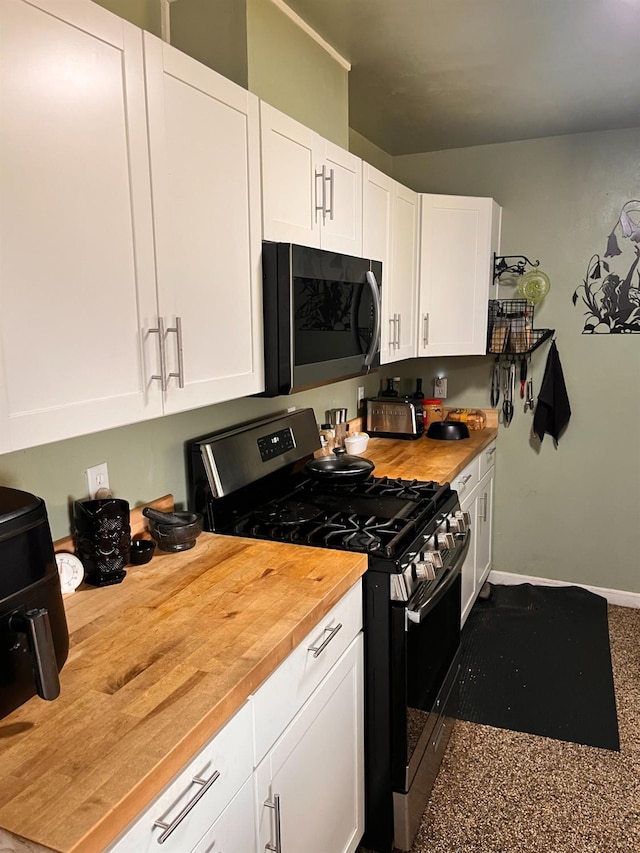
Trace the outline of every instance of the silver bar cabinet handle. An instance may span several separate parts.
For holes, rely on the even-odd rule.
[[[389,324],[390,328],[389,333],[389,348],[390,350],[395,348],[395,315],[389,318]]]
[[[157,844],[163,844],[194,807],[202,798],[220,776],[220,771],[215,771],[208,781],[197,776],[192,778],[192,783],[202,786],[192,799],[189,801],[171,823],[159,820],[155,821],[153,826],[164,829],[164,832],[157,839]]]
[[[467,482],[471,479],[472,475],[473,474],[469,474],[461,478],[461,481],[462,485],[466,485]]]
[[[328,181],[330,186],[329,196],[330,200],[330,204],[329,208],[325,208],[324,214],[327,215],[327,213],[332,221],[334,218],[334,170],[333,168],[329,170],[329,175],[324,178],[325,182]],[[323,169],[324,172],[324,166]]]
[[[488,508],[488,494],[485,492],[483,495],[483,510],[482,521],[486,522],[487,520]]]
[[[158,327],[149,329],[149,334],[158,334],[159,340],[160,374],[152,375],[151,380],[159,380],[161,384],[161,389],[164,393],[167,389],[166,365],[165,358],[165,334],[164,321],[162,317],[158,317]]]
[[[265,850],[272,851],[275,853],[282,853],[281,844],[281,824],[280,801],[280,796],[276,794],[273,797],[273,802],[265,801],[264,805],[269,808],[273,809],[275,813],[275,846],[269,842],[265,845]]]
[[[397,314],[397,342],[396,346],[399,350],[400,347],[401,341],[401,314]]]
[[[425,313],[423,316],[423,347],[426,347],[428,345],[429,333],[429,314]]]
[[[183,343],[181,317],[176,317],[176,323],[175,327],[170,327],[166,329],[167,334],[172,333],[176,334],[177,355],[178,367],[178,373],[170,372],[166,378],[167,385],[170,378],[177,378],[179,388],[184,388],[184,376],[183,353]]]
[[[398,349],[398,315],[394,313],[393,318],[394,316],[394,332],[393,345],[394,349]]]
[[[330,633],[319,646],[312,647],[308,647],[308,651],[314,652],[313,657],[316,658],[320,655],[342,627],[342,623],[338,623],[333,629],[329,628],[325,628],[324,631]]]
[[[314,175],[315,205],[314,210],[316,223],[318,220],[318,213],[321,212],[325,216],[325,167],[323,166],[321,171],[315,170]],[[321,182],[321,199],[319,203],[318,178]]]

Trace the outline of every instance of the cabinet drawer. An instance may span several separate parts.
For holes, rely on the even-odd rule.
[[[362,601],[361,580],[345,595],[261,686],[252,698],[253,710],[255,762],[256,766],[362,628]]]
[[[461,505],[466,497],[471,494],[480,479],[480,457],[476,456],[451,483],[452,488],[456,490]]]
[[[161,850],[165,853],[183,853],[194,848],[252,772],[251,735],[251,707],[248,701],[203,748],[197,755],[175,778],[109,850],[109,853],[145,853]],[[176,828],[172,831],[154,825],[157,821]],[[194,777],[205,781],[204,785],[193,781]],[[164,833],[165,841],[159,841]],[[214,783],[206,784],[215,777]]]
[[[489,470],[495,466],[496,446],[496,442],[494,441],[479,454],[480,469],[479,472],[479,478],[482,479],[487,472]]]
[[[209,830],[205,834],[192,853],[250,853],[256,849],[256,842],[254,820],[253,779],[249,779]]]

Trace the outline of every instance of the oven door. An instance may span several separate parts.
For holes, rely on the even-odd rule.
[[[435,778],[446,742],[441,744],[446,722],[457,695],[460,645],[461,589],[461,566],[468,548],[468,536],[463,548],[458,552],[456,562],[445,574],[436,588],[422,601],[423,587],[419,588],[406,605],[393,607],[392,646],[392,784],[395,792],[408,793],[419,770],[429,776],[429,790]]]

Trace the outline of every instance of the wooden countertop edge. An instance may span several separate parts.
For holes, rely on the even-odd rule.
[[[467,454],[464,459],[452,468],[446,481],[450,482],[456,478],[472,460],[476,456],[497,438],[498,430],[496,429],[486,428],[485,430],[479,431],[475,434],[482,436],[477,444]],[[433,439],[425,439],[428,445],[439,445],[443,442]]]
[[[113,807],[73,846],[64,850],[56,849],[56,853],[96,853],[113,843],[117,837],[154,799],[173,778],[238,710],[266,679],[286,658],[315,626],[365,573],[367,565],[366,556],[361,554],[355,565],[297,624],[293,629],[274,646],[266,657],[256,663],[250,672],[230,691],[200,721],[124,798]],[[268,675],[262,675],[267,668]]]

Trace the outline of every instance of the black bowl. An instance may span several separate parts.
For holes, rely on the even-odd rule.
[[[457,440],[469,438],[469,430],[467,424],[463,422],[453,421],[435,421],[428,426],[427,437],[431,439],[444,440]]]
[[[130,548],[130,563],[136,565],[140,565],[148,563],[152,558],[156,547],[156,543],[147,539],[137,539],[131,541]]]

